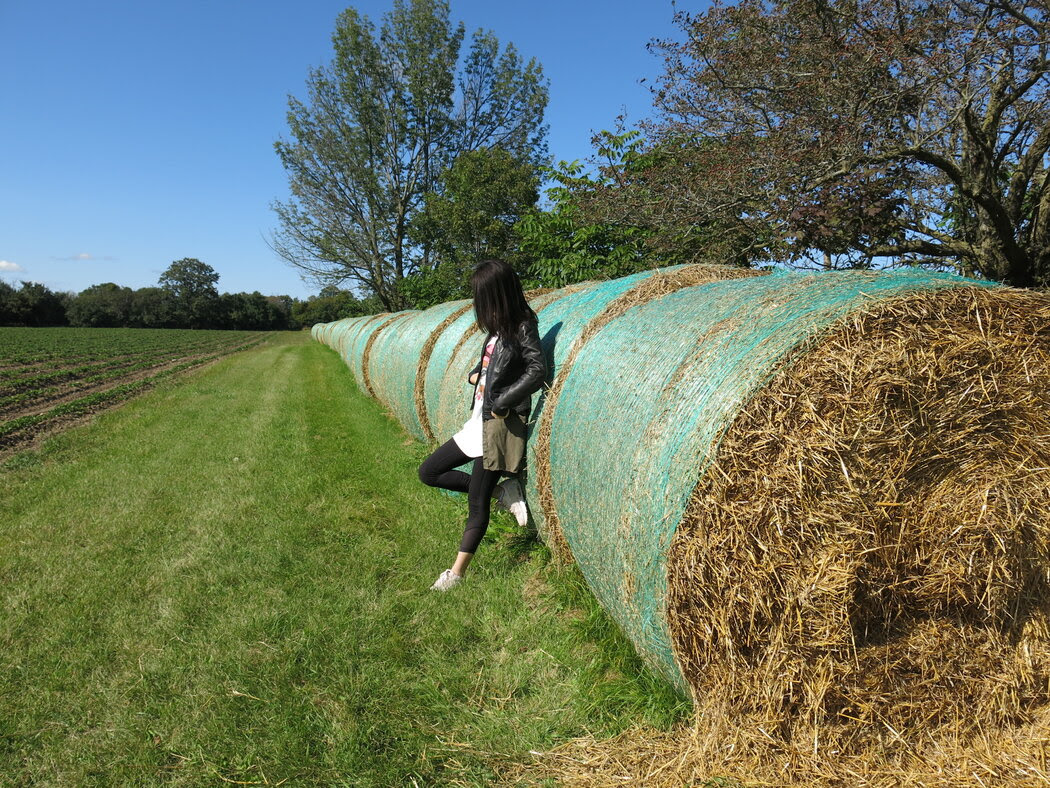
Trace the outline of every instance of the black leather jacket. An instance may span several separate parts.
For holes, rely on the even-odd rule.
[[[531,317],[519,325],[517,335],[509,342],[498,336],[488,366],[482,407],[484,420],[492,419],[492,410],[504,417],[511,409],[527,422],[531,411],[531,394],[540,389],[546,378],[546,364],[541,347],[536,320]],[[480,374],[482,363],[481,359],[468,376],[468,380],[476,373]],[[488,335],[482,345],[482,358],[489,339]],[[471,396],[471,409],[474,404]]]

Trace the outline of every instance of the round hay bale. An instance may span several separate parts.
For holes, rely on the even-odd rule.
[[[1030,723],[1050,696],[1050,296],[1001,288],[962,288],[918,294],[866,305],[787,359],[771,382],[735,413],[700,481],[691,492],[668,555],[668,622],[678,660],[698,705],[715,704],[741,729],[759,726],[786,741],[820,741],[826,751],[854,752],[891,733],[910,743],[936,735],[968,736]]]
[[[686,288],[637,306],[600,330],[581,348],[553,412],[551,452],[552,492],[563,532],[592,590],[651,664],[686,692],[690,687],[672,653],[667,620],[667,552],[690,495],[715,446],[741,407],[770,379],[776,367],[792,353],[846,316],[898,295],[972,283],[949,275],[834,272],[811,276],[787,274],[732,280]]]
[[[464,302],[460,301],[435,306],[421,312],[409,312],[405,318],[389,324],[375,334],[370,350],[369,381],[378,399],[387,406],[406,429],[419,440],[426,440],[416,401],[416,381],[425,349],[436,329],[445,324],[447,319],[461,310]]]
[[[389,315],[387,319],[376,323],[374,329],[370,331],[361,354],[361,366],[364,389],[371,397],[378,399],[376,392],[371,380],[372,370],[372,351],[378,338],[391,329],[390,327],[417,313],[413,310],[400,312]],[[358,343],[360,344],[360,337]]]
[[[681,288],[702,283],[759,275],[757,271],[735,267],[689,264],[650,270],[597,284],[561,299],[542,312],[540,323],[540,333],[548,363],[550,385],[537,400],[532,412],[525,491],[539,534],[557,559],[564,561],[572,558],[559,527],[550,487],[550,424],[560,391],[580,349],[593,334],[633,306]]]

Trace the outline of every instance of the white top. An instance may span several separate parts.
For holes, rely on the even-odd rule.
[[[474,396],[474,403],[470,418],[466,421],[460,431],[453,436],[454,441],[465,455],[472,458],[480,458],[483,454],[483,405],[484,393],[489,362],[496,340],[496,336],[492,335],[486,344],[482,359],[482,366]]]

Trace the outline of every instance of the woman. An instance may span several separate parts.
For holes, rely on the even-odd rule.
[[[475,267],[471,279],[476,320],[486,335],[478,365],[469,373],[468,382],[474,386],[470,417],[459,432],[436,450],[419,467],[419,478],[427,485],[468,493],[468,517],[456,560],[434,583],[431,590],[445,591],[460,583],[488,526],[491,498],[495,497],[524,526],[528,518],[520,484],[515,477],[499,483],[501,474],[517,474],[525,458],[526,425],[531,409],[531,396],[545,381],[546,367],[540,344],[537,317],[525,299],[517,273],[503,260],[484,260]],[[471,474],[455,469],[473,459]]]

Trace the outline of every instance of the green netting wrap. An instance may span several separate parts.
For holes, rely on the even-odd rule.
[[[915,291],[960,286],[957,277],[932,274],[875,274],[849,272],[807,276],[789,274],[715,283],[681,290],[631,310],[596,334],[580,352],[553,416],[551,452],[552,491],[566,539],[592,590],[633,641],[642,656],[684,691],[689,689],[672,653],[666,613],[667,585],[666,554],[698,476],[739,409],[770,378],[780,361],[851,311],[870,307],[875,300]]]
[[[321,341],[336,351],[348,366],[353,366],[349,351],[353,339],[365,325],[377,319],[380,315],[370,315],[343,319],[326,324],[322,324],[317,334]]]
[[[377,391],[373,384],[373,376],[376,370],[372,358],[372,354],[377,342],[384,336],[392,332],[396,332],[399,327],[419,312],[414,310],[407,310],[393,315],[387,320],[376,326],[376,330],[372,332],[365,344],[361,364],[365,390],[371,396],[379,399]]]
[[[370,316],[360,316],[362,317],[347,318],[330,324],[330,329],[327,334],[327,343],[339,352],[342,357],[346,358],[347,346],[347,340],[360,326],[370,319]]]
[[[343,359],[347,361],[347,339],[370,317],[356,317],[354,318],[347,318],[327,324],[322,334],[322,341],[329,346],[336,350]]]
[[[548,383],[552,381],[570,346],[590,320],[604,309],[607,304],[651,275],[651,270],[628,276],[594,284],[571,293],[550,304],[538,314],[540,338],[548,368]],[[546,388],[534,396],[533,409],[530,417],[527,468],[524,478],[527,499],[534,504],[530,511],[540,533],[544,534],[545,526],[542,507],[538,505],[539,495],[536,485],[536,442],[534,434],[546,401]]]
[[[414,397],[418,416],[426,442],[432,444],[437,440],[430,418],[431,413],[426,396],[426,388],[432,355],[437,344],[446,334],[446,330],[467,314],[473,314],[473,305],[471,301],[454,302],[458,307],[450,311],[439,325],[435,327],[424,344],[416,373],[414,392]]]
[[[424,311],[412,313],[377,332],[369,356],[369,380],[377,398],[385,404],[410,433],[420,440],[427,441],[416,398],[416,382],[424,357],[424,349],[432,335],[451,316],[462,310],[466,302],[459,301],[438,305]]]
[[[361,332],[375,326],[378,321],[390,313],[384,313],[380,315],[365,316],[347,320],[345,328],[334,337],[335,342],[332,346],[339,352],[345,363],[353,369],[355,365],[354,356],[354,343]],[[357,351],[357,363],[359,364],[362,355]]]

